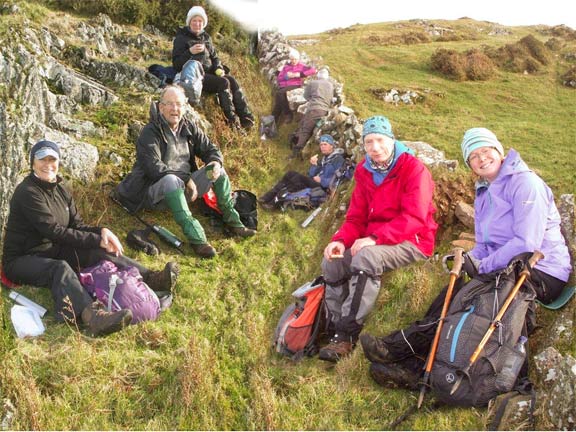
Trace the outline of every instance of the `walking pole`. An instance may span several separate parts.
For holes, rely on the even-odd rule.
[[[465,369],[459,372],[459,377],[453,386],[450,392],[450,395],[454,394],[460,386],[464,376],[468,376],[470,369],[475,362],[494,331],[500,324],[501,319],[527,277],[531,276],[528,267],[533,268],[540,259],[544,258],[544,255],[539,251],[534,251],[528,262],[528,266],[525,265],[516,284],[512,289],[498,313],[490,325],[484,336],[471,356],[468,364]]]
[[[458,248],[454,250],[454,261],[453,266],[450,272],[450,276],[449,283],[445,297],[443,306],[435,334],[427,359],[424,375],[422,380],[420,392],[417,404],[417,408],[420,409],[423,401],[430,377],[430,375],[435,358],[442,329],[444,320],[447,314],[450,303],[455,282],[459,275],[460,274],[463,262],[463,249]]]

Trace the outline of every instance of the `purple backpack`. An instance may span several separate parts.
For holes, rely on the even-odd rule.
[[[94,266],[83,269],[80,273],[80,281],[87,291],[104,305],[107,311],[117,311],[121,309],[130,309],[133,314],[132,324],[147,320],[156,320],[161,310],[160,300],[154,291],[150,289],[143,279],[138,269],[132,266],[119,270],[115,264],[108,260],[104,260]]]

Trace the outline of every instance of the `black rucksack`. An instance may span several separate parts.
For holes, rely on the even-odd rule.
[[[237,190],[232,193],[232,198],[235,210],[237,211],[244,226],[251,229],[257,229],[258,222],[257,211],[257,198],[253,193],[246,190]],[[218,208],[216,196],[211,188],[208,193],[204,194],[202,202],[204,203],[205,211],[206,215],[221,220],[221,210]]]
[[[430,377],[431,387],[438,399],[451,405],[470,406],[484,406],[497,395],[512,390],[517,374],[509,383],[507,388],[502,387],[503,366],[512,361],[525,362],[526,353],[516,349],[521,336],[525,335],[525,322],[529,307],[536,297],[529,284],[525,283],[516,295],[467,375],[463,376],[461,384],[454,394],[450,394],[455,383],[469,363],[471,357],[515,284],[523,265],[522,260],[514,260],[507,268],[500,272],[487,275],[479,275],[462,287],[452,300],[442,328],[435,360]]]
[[[273,201],[274,205],[284,211],[288,209],[297,210],[297,209],[306,210],[314,209],[320,206],[328,197],[327,192],[321,187],[317,187],[313,188],[305,188],[301,190],[293,192],[289,192],[287,188],[284,188],[279,191]]]

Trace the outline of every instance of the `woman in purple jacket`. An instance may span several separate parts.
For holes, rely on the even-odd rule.
[[[512,149],[504,157],[504,150],[494,133],[485,128],[472,128],[465,133],[461,146],[465,162],[480,179],[476,182],[475,215],[475,232],[476,246],[466,255],[479,273],[484,274],[506,267],[512,258],[521,253],[539,250],[545,257],[537,263],[530,275],[536,287],[538,299],[544,303],[549,303],[559,296],[568,280],[571,270],[570,257],[565,240],[560,230],[561,219],[551,190],[541,178],[529,169],[518,153]]]
[[[278,89],[275,94],[275,101],[272,113],[278,126],[280,117],[284,113],[287,117],[289,122],[293,120],[293,115],[289,107],[287,96],[288,91],[302,87],[305,78],[316,73],[316,68],[307,66],[300,62],[300,53],[291,47],[289,54],[289,62],[282,68],[277,77],[277,81]]]

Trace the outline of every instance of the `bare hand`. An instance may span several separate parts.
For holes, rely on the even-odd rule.
[[[110,230],[106,228],[102,228],[101,233],[101,238],[100,247],[105,249],[109,253],[116,255],[114,256],[119,256],[123,255],[123,247],[120,241],[115,234],[110,231]]]
[[[321,183],[321,177],[319,176],[314,176],[313,179],[315,182],[320,183]]]
[[[338,257],[344,254],[345,248],[344,244],[342,242],[338,241],[333,241],[335,242],[330,242],[326,247],[324,251],[324,257],[327,261],[331,262],[334,256]]]
[[[197,54],[203,52],[205,48],[204,44],[199,44],[196,44],[189,48],[190,52],[193,54]]]
[[[186,189],[188,194],[190,197],[190,201],[192,202],[196,200],[198,196],[198,192],[195,184],[193,180],[189,179],[186,185]]]
[[[317,165],[318,161],[318,154],[313,155],[310,159],[310,164],[313,165]]]
[[[212,181],[216,181],[220,176],[221,174],[222,168],[219,162],[215,161],[211,161],[207,166],[207,173],[211,171],[210,177],[209,177]]]
[[[354,256],[363,248],[368,246],[372,246],[376,245],[376,241],[371,237],[363,237],[365,238],[360,238],[355,241],[351,248],[351,252],[352,256]]]

